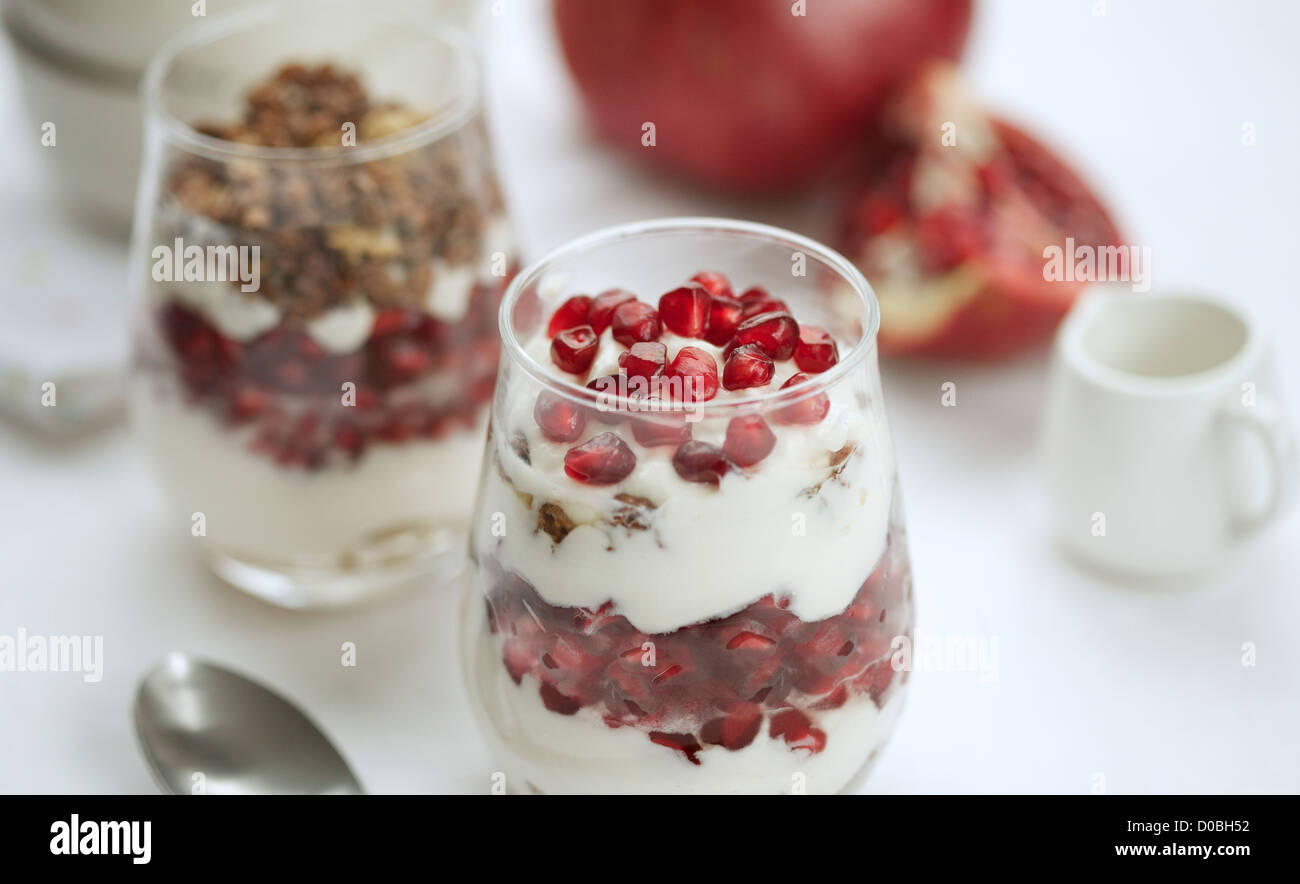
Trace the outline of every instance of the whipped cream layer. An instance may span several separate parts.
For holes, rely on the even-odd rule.
[[[137,429],[181,513],[204,513],[207,541],[222,552],[267,563],[300,563],[315,559],[332,566],[343,560],[359,563],[370,557],[409,554],[431,531],[447,529],[463,534],[474,493],[483,445],[483,431],[453,433],[438,440],[410,440],[400,445],[372,445],[356,463],[344,461],[310,472],[284,469],[266,457],[248,451],[249,431],[227,428],[202,409],[192,408],[145,377],[132,387],[132,404]]]
[[[494,644],[485,627],[482,601],[472,597],[466,608],[466,668],[476,713],[486,718],[483,729],[510,790],[517,792],[570,793],[787,794],[800,789],[812,794],[837,793],[853,783],[892,734],[903,702],[903,691],[891,692],[882,710],[868,696],[854,697],[841,708],[815,713],[815,724],[827,734],[826,747],[816,754],[790,748],[783,740],[769,737],[767,721],[753,743],[739,750],[708,746],[698,753],[699,765],[694,765],[681,753],[649,741],[646,732],[636,727],[609,728],[598,713],[587,707],[568,717],[548,710],[540,699],[537,681],[528,675],[516,686],[496,656]]]
[[[775,449],[755,467],[729,470],[718,486],[683,481],[671,463],[675,446],[642,447],[625,424],[608,426],[592,420],[577,442],[556,444],[543,436],[532,414],[540,387],[517,368],[499,387],[498,416],[490,452],[497,464],[485,471],[479,522],[503,513],[506,532],[501,538],[481,529],[475,553],[495,556],[505,568],[519,572],[551,605],[596,608],[609,600],[640,631],[658,634],[734,613],[768,593],[789,599],[789,611],[807,622],[843,612],[882,556],[888,531],[895,466],[874,360],[870,360],[826,390],[831,406],[826,418],[814,425],[784,426],[765,414],[777,438]],[[588,486],[565,475],[563,461],[568,449],[605,430],[618,434],[636,454],[636,470],[617,485]],[[548,503],[561,507],[575,526],[559,544],[538,527],[538,509]],[[577,382],[616,372],[622,347],[606,329],[590,373]],[[645,530],[614,523],[624,506],[619,494],[651,502]],[[692,424],[692,438],[722,446],[728,419],[708,418]],[[698,347],[715,356],[721,374],[721,347],[664,334],[670,360],[682,344]],[[543,330],[523,346],[540,365],[550,366],[549,342]],[[772,389],[798,370],[793,361],[779,362]],[[713,404],[758,392],[720,390]],[[519,451],[518,438],[526,440],[527,462]]]

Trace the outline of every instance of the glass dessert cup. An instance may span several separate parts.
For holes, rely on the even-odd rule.
[[[263,8],[198,28],[166,46],[146,76],[147,146],[132,249],[133,288],[139,302],[131,408],[139,434],[176,510],[178,527],[189,532],[214,571],[228,583],[274,603],[297,608],[352,603],[401,587],[448,580],[463,570],[465,539],[498,355],[496,309],[517,263],[487,140],[473,51],[455,30],[340,5],[322,16],[314,3]]]
[[[911,634],[914,608],[893,451],[883,406],[875,348],[877,305],[867,282],[845,258],[814,242],[778,229],[735,221],[687,218],[612,227],[565,246],[518,275],[500,308],[503,351],[471,540],[471,571],[462,612],[462,656],[471,702],[508,788],[517,792],[838,792],[856,785],[891,734],[900,709],[906,674],[894,665],[897,639]],[[633,294],[612,292],[576,302],[619,285],[660,308],[644,336],[636,325],[646,307],[601,309]],[[798,316],[798,349],[762,335],[793,323]],[[705,363],[725,365],[711,383],[687,369]],[[575,347],[595,335],[594,354],[574,360]],[[754,363],[774,367],[758,377],[741,377]],[[711,314],[711,331],[690,323]],[[738,346],[759,339],[761,354]]]

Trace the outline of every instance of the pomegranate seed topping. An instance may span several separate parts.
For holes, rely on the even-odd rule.
[[[599,336],[610,326],[615,308],[621,304],[636,299],[635,293],[624,289],[612,289],[601,293],[592,299],[588,315],[588,322]]]
[[[712,271],[702,271],[691,277],[691,281],[699,284],[713,297],[724,297],[731,298],[733,293],[729,280],[723,273]]]
[[[629,379],[637,377],[650,379],[663,372],[667,358],[667,347],[662,343],[653,340],[652,342],[638,342],[632,345],[630,349],[619,357],[619,364]]]
[[[780,422],[788,424],[816,424],[826,417],[830,406],[829,400],[825,393],[819,393],[792,404],[781,408],[774,413],[774,417]],[[786,389],[810,380],[809,376],[801,372],[792,376],[782,385],[781,389]]]
[[[637,442],[646,447],[653,447],[663,445],[678,445],[689,440],[692,432],[690,425],[680,416],[675,418],[668,415],[656,415],[631,420],[632,433]],[[652,410],[660,401],[655,397],[650,397],[645,402],[648,410]]]
[[[748,318],[752,316],[767,312],[791,312],[785,302],[772,296],[764,289],[760,287],[754,287],[745,292],[741,297],[743,318]]]
[[[563,302],[553,315],[547,327],[547,336],[553,338],[562,331],[589,323],[589,312],[592,299],[585,295],[575,295]]]
[[[776,361],[789,359],[795,351],[799,336],[799,327],[793,317],[787,312],[776,311],[757,314],[742,321],[736,331],[734,340],[737,347],[752,343],[756,344]]]
[[[722,346],[728,343],[734,335],[737,327],[744,317],[742,303],[735,299],[715,294],[710,305],[710,317],[705,339],[716,346]]]
[[[693,440],[684,443],[678,448],[673,457],[673,465],[680,477],[689,482],[704,483],[716,485],[729,468],[722,449],[708,443]]]
[[[723,387],[728,390],[735,390],[763,386],[771,381],[775,371],[775,366],[772,358],[756,344],[746,344],[736,348],[726,357],[722,380]]]
[[[717,366],[713,356],[698,347],[686,346],[681,349],[664,372],[664,376],[669,379],[668,389],[673,395],[669,397],[685,402],[707,401],[715,397],[719,388]]]
[[[838,361],[838,352],[836,343],[829,333],[817,326],[800,326],[799,341],[793,358],[802,372],[819,373],[828,369]]]
[[[687,338],[702,338],[707,330],[710,317],[710,305],[711,297],[706,289],[697,282],[673,290],[661,296],[659,303],[659,313],[664,326],[674,333]]]
[[[738,466],[749,467],[761,462],[775,447],[776,437],[764,419],[756,415],[732,418],[728,424],[723,449],[727,457]]]
[[[724,717],[715,719],[706,723],[701,730],[701,738],[706,744],[719,745],[732,751],[741,749],[753,742],[761,730],[763,711],[755,704],[747,702]]]
[[[571,478],[588,484],[599,485],[615,484],[630,475],[636,464],[635,455],[623,440],[614,433],[607,432],[596,435],[587,442],[569,449],[565,456],[565,471]]]
[[[573,374],[581,374],[587,371],[595,357],[599,341],[598,337],[588,324],[560,331],[552,342],[551,350],[552,360],[560,369]]]
[[[772,716],[769,732],[772,738],[782,737],[792,749],[808,749],[812,755],[819,752],[825,747],[826,735],[820,729],[813,727],[809,718],[801,711],[792,708],[778,712]]]
[[[586,410],[574,403],[556,394],[544,391],[538,397],[534,410],[534,418],[545,436],[553,442],[572,442],[581,436],[587,424]]]
[[[695,765],[701,764],[696,755],[703,748],[693,735],[689,734],[658,731],[651,731],[649,737],[652,742],[681,752]]]
[[[646,342],[658,340],[662,332],[660,317],[653,307],[640,301],[625,301],[614,308],[611,325],[613,338],[628,347],[637,342]]]

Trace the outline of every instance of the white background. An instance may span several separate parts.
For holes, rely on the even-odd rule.
[[[974,673],[916,673],[900,727],[866,788],[875,792],[1089,792],[1100,773],[1109,792],[1300,791],[1300,518],[1295,513],[1200,584],[1154,589],[1111,583],[1080,571],[1059,554],[1046,534],[1033,457],[1046,363],[1041,352],[1000,367],[885,366],[886,394],[901,464],[923,635],[998,637],[998,679],[984,684]],[[454,592],[414,594],[377,608],[343,615],[277,611],[222,586],[203,572],[169,523],[151,476],[124,426],[63,443],[0,422],[0,633],[103,634],[106,677],[88,685],[76,674],[0,674],[0,791],[151,792],[154,788],[135,747],[128,711],[138,677],[168,649],[186,649],[257,675],[295,699],[331,733],[369,789],[386,792],[483,792],[493,767],[471,724],[456,666]],[[1103,17],[1085,0],[983,3],[967,64],[983,96],[1060,147],[1107,196],[1133,241],[1152,246],[1157,288],[1189,286],[1227,293],[1261,312],[1274,335],[1292,406],[1300,383],[1300,310],[1292,271],[1300,200],[1294,86],[1300,79],[1294,44],[1300,20],[1293,2],[1109,2]],[[486,20],[491,111],[504,181],[528,257],[604,224],[667,214],[725,214],[786,223],[816,236],[823,228],[810,206],[727,202],[652,178],[590,141],[538,1],[505,0],[506,15]],[[41,249],[61,265],[97,249],[93,277],[110,303],[123,296],[117,260],[50,219],[32,157],[37,134],[19,112],[7,63],[1,79],[0,196],[8,256]],[[957,382],[959,407],[940,407],[939,385]],[[358,643],[359,667],[338,665],[343,641]],[[1258,646],[1258,666],[1240,665],[1245,641]],[[1256,125],[1258,146],[1240,144],[1245,122]]]

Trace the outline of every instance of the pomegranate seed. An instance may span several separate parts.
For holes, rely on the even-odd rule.
[[[771,719],[769,733],[772,738],[782,737],[792,749],[808,749],[812,755],[819,752],[825,747],[826,735],[820,729],[813,727],[809,718],[801,711],[791,708],[775,713]]]
[[[830,406],[829,400],[825,393],[817,394],[776,410],[773,415],[779,422],[790,424],[816,424],[826,417]],[[781,389],[786,389],[810,380],[809,376],[801,372],[793,375],[782,385]]]
[[[722,346],[728,343],[734,335],[736,329],[743,318],[743,306],[740,301],[724,296],[714,295],[710,305],[710,317],[705,339],[716,346]]]
[[[407,339],[397,338],[386,342],[379,351],[384,374],[391,383],[398,384],[413,380],[431,367],[431,359],[428,351],[419,345]]]
[[[734,340],[737,347],[750,343],[756,344],[775,360],[789,359],[793,354],[797,345],[799,334],[798,324],[788,312],[775,311],[757,314],[742,321],[736,331]]]
[[[701,729],[701,738],[706,744],[719,745],[733,751],[741,749],[752,743],[761,730],[763,712],[756,704],[746,703],[732,711],[727,716],[707,722]]]
[[[740,296],[742,306],[743,318],[747,318],[765,312],[791,312],[785,302],[773,297],[764,289],[760,287],[753,287]]]
[[[659,303],[659,314],[665,327],[675,334],[690,338],[702,338],[706,334],[710,317],[710,303],[711,297],[706,289],[697,282],[673,290],[661,296]]]
[[[416,314],[401,308],[386,308],[377,312],[374,318],[371,331],[371,337],[382,337],[406,330],[415,325],[418,319]]]
[[[735,390],[763,386],[771,381],[775,371],[775,366],[771,357],[756,344],[746,344],[732,350],[725,360],[722,381],[723,387],[728,390]]]
[[[716,446],[704,442],[691,440],[684,443],[678,448],[673,457],[673,465],[680,477],[689,482],[704,483],[716,485],[729,468],[722,450]]]
[[[562,715],[573,715],[580,709],[582,704],[576,699],[566,696],[550,683],[543,683],[540,688],[541,698],[547,709]]]
[[[359,457],[364,447],[364,437],[356,426],[346,421],[337,425],[333,431],[333,438],[336,446],[354,458]]]
[[[571,478],[588,484],[601,485],[615,484],[630,475],[636,464],[635,455],[623,440],[614,433],[606,432],[595,436],[587,442],[569,449],[565,456],[565,471]]]
[[[538,397],[534,410],[534,417],[544,436],[552,441],[559,442],[573,442],[582,435],[587,423],[586,410],[567,399],[544,390]]]
[[[600,395],[595,408],[590,410],[591,416],[602,423],[609,424],[618,424],[622,418],[620,393],[621,381],[620,375],[612,374],[592,379],[586,386]]]
[[[838,352],[836,343],[829,333],[817,326],[800,326],[799,341],[793,358],[802,372],[819,373],[828,369],[838,362]]]
[[[651,416],[633,419],[630,423],[633,435],[637,442],[646,447],[653,447],[663,445],[678,445],[689,440],[691,436],[691,428],[684,418],[673,418],[666,416]],[[656,397],[649,397],[646,401],[646,407],[652,411],[659,401]]]
[[[611,324],[613,338],[628,347],[637,342],[646,342],[658,340],[662,333],[662,325],[657,312],[649,305],[639,301],[628,301],[620,304],[614,309]]]
[[[566,329],[557,334],[552,342],[551,351],[552,360],[561,370],[575,374],[585,373],[595,358],[599,341],[598,337],[589,325],[582,325],[575,328]]]
[[[637,299],[636,295],[625,289],[612,289],[601,293],[592,299],[588,315],[588,322],[598,334],[602,334],[611,324],[614,311],[620,304]]]
[[[727,457],[738,466],[747,467],[757,464],[770,454],[776,443],[776,437],[764,419],[756,415],[731,418],[728,424],[723,449]]]
[[[674,394],[681,393],[670,397],[685,402],[706,401],[716,397],[719,386],[716,362],[710,354],[698,347],[686,346],[681,349],[664,372],[664,377],[669,379],[668,390]]]
[[[752,632],[742,631],[730,640],[725,647],[729,650],[746,649],[765,649],[775,644],[775,640]]]
[[[703,748],[692,734],[650,731],[649,738],[653,743],[667,747],[683,753],[691,763],[697,765],[701,764],[696,755]]]
[[[700,284],[713,297],[732,297],[732,289],[728,279],[723,273],[711,271],[702,271],[691,278],[691,281]]]
[[[547,327],[547,334],[549,338],[554,338],[559,332],[589,323],[589,311],[592,300],[588,295],[575,295],[563,302],[553,315]]]
[[[229,406],[231,418],[236,421],[244,421],[252,419],[263,413],[271,404],[271,395],[266,391],[253,386],[242,386],[232,395]]]
[[[663,372],[667,357],[667,347],[662,343],[654,341],[651,342],[637,342],[626,352],[620,356],[619,363],[628,378],[640,377],[648,380]]]

